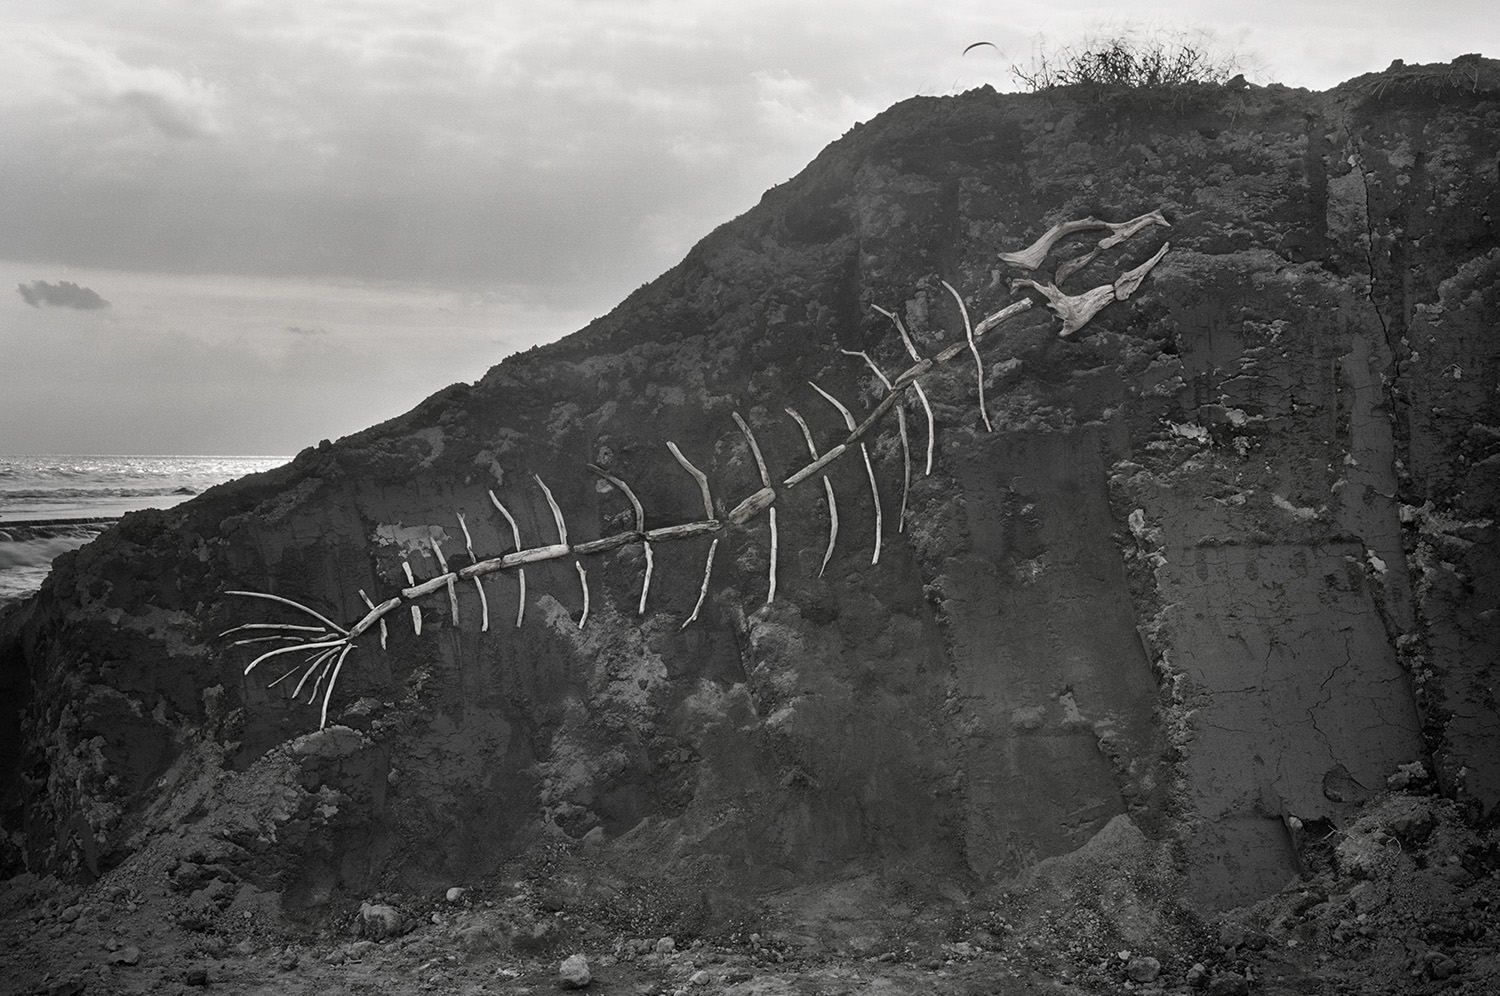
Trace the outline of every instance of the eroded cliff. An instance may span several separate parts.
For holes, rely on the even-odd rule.
[[[211,825],[223,864],[305,912],[379,888],[425,889],[529,866],[612,884],[600,907],[627,907],[643,882],[702,922],[731,920],[743,903],[818,882],[876,879],[866,918],[902,888],[925,896],[1000,888],[1108,832],[1144,866],[1174,868],[1200,911],[1236,906],[1275,892],[1405,764],[1431,765],[1445,795],[1482,817],[1500,800],[1500,716],[1493,693],[1500,563],[1493,519],[1500,476],[1499,110],[1492,62],[1395,70],[1320,95],[1281,87],[914,98],[855,128],[754,209],[706,237],[680,265],[571,338],[506,360],[474,384],[449,387],[406,415],[163,513],[138,513],[58,565],[43,593],[7,621],[6,827],[11,867],[102,873],[186,824]],[[882,307],[899,315],[926,356],[964,338],[948,282],[978,317],[1029,295],[1038,303],[985,336],[987,432],[971,368],[949,363],[923,380],[939,428],[933,472],[915,477],[900,530],[901,445],[889,418],[870,440],[884,514],[880,563],[871,564],[874,512],[859,459],[829,465],[842,519],[838,546],[820,578],[829,509],[816,483],[779,501],[778,598],[767,606],[767,537],[751,530],[725,537],[701,615],[688,627],[710,538],[657,545],[648,611],[637,615],[644,552],[637,543],[589,558],[588,625],[572,558],[527,566],[527,621],[516,629],[514,574],[488,578],[489,630],[471,583],[423,600],[423,633],[392,613],[386,649],[372,628],[345,662],[324,733],[316,709],[240,673],[253,654],[215,635],[247,621],[296,618],[224,593],[242,588],[285,595],[347,625],[410,582],[442,573],[428,540],[467,565],[461,512],[478,558],[516,545],[489,492],[513,511],[526,543],[550,542],[556,527],[534,473],[553,491],[577,543],[630,528],[631,508],[587,463],[629,479],[652,526],[703,518],[698,491],[663,444],[674,441],[711,479],[721,515],[762,483],[731,412],[745,415],[778,481],[808,460],[791,405],[829,445],[844,428],[809,380],[868,413],[885,390],[850,350],[865,351],[892,376],[910,362]],[[1159,208],[1172,227],[1148,227],[1067,277],[1069,292],[1106,284],[1172,242],[1140,287],[1070,337],[1019,276],[1045,281],[1098,240],[1087,233],[1061,243],[1035,273],[1000,261],[1057,222],[1091,216],[1118,223]]]

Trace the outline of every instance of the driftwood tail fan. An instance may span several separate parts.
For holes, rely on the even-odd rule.
[[[632,508],[634,528],[587,542],[570,543],[565,515],[542,477],[532,474],[552,513],[557,539],[526,547],[516,518],[492,490],[488,497],[509,528],[514,548],[498,556],[477,556],[464,514],[454,512],[470,563],[453,571],[435,535],[427,540],[441,573],[419,583],[409,561],[401,562],[408,585],[377,604],[363,589],[357,592],[369,611],[347,627],[292,599],[264,592],[233,590],[228,595],[259,600],[300,614],[297,622],[248,622],[219,633],[220,638],[236,636],[231,646],[277,644],[254,657],[243,669],[247,676],[263,663],[298,654],[298,663],[268,684],[276,687],[301,672],[291,697],[300,696],[310,681],[309,705],[321,698],[320,728],[326,725],[329,707],[342,667],[361,638],[377,627],[382,649],[388,642],[387,616],[407,605],[414,632],[422,633],[423,600],[442,591],[453,625],[460,624],[459,585],[471,582],[478,595],[481,630],[490,630],[490,605],[482,579],[496,572],[512,572],[520,586],[514,626],[525,625],[526,565],[572,557],[582,594],[581,629],[589,621],[590,591],[584,558],[630,545],[643,548],[644,568],[637,613],[647,612],[655,560],[652,545],[711,536],[696,602],[680,624],[684,629],[698,619],[712,583],[715,558],[722,537],[766,515],[769,549],[766,604],[776,600],[779,551],[776,503],[785,493],[817,476],[821,481],[829,514],[827,542],[819,575],[827,568],[840,532],[838,500],[825,468],[857,449],[867,474],[874,515],[871,564],[879,564],[885,525],[875,464],[866,441],[874,429],[894,408],[902,456],[901,499],[895,529],[904,530],[913,471],[913,447],[904,403],[910,392],[925,415],[926,434],[921,474],[932,474],[937,423],[920,379],[966,352],[974,364],[980,417],[988,432],[993,430],[985,403],[985,375],[980,343],[989,332],[1033,306],[1032,298],[1021,298],[973,323],[963,296],[945,280],[943,286],[958,303],[965,337],[930,356],[923,356],[898,313],[875,305],[875,310],[889,319],[913,362],[892,378],[865,351],[842,351],[866,364],[884,387],[885,395],[862,420],[819,384],[808,382],[815,393],[839,411],[848,434],[821,452],[806,419],[793,408],[785,409],[806,441],[810,461],[778,483],[772,479],[751,425],[737,412],[732,415],[753,456],[762,486],[735,505],[723,518],[716,517],[709,477],[670,439],[665,445],[702,496],[702,519],[652,526],[636,493],[622,477],[591,463],[587,469],[622,493]],[[1081,232],[1105,230],[1111,233],[1086,253],[1059,263],[1051,283],[1018,277],[1010,288],[1030,287],[1040,293],[1062,324],[1058,335],[1071,338],[1110,302],[1127,299],[1171,246],[1166,242],[1149,259],[1110,282],[1071,296],[1056,286],[1109,248],[1152,226],[1171,227],[1159,210],[1117,224],[1090,218],[1056,224],[1024,251],[1000,254],[999,261],[1025,271],[1036,271],[1058,241]]]

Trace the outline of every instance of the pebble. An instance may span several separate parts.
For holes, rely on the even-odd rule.
[[[190,986],[205,987],[209,984],[209,978],[207,969],[202,967],[194,967],[186,970],[184,974],[184,980],[186,984]]]
[[[109,958],[109,964],[134,966],[138,964],[141,958],[141,950],[135,946],[127,946],[111,954]]]
[[[361,905],[358,923],[358,932],[361,936],[372,937],[377,939],[395,936],[403,932],[405,925],[404,919],[396,909],[390,905],[365,902]]]
[[[576,989],[586,988],[591,983],[591,975],[587,959],[584,955],[575,953],[571,955],[562,962],[559,969],[559,980],[566,987]]]
[[[450,887],[446,893],[446,901],[450,903],[455,903],[461,900],[469,890],[461,887]]]
[[[1185,974],[1185,982],[1190,986],[1194,988],[1200,988],[1207,984],[1209,972],[1203,963],[1199,962],[1192,965]]]
[[[676,948],[675,941],[671,936],[660,938],[655,945],[655,950],[657,954],[665,955],[673,953]]]
[[[710,974],[705,970],[700,970],[693,973],[688,980],[689,984],[696,986],[707,986],[711,980]]]

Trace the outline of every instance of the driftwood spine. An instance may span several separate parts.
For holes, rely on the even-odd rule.
[[[368,611],[348,630],[303,603],[268,593],[236,590],[228,593],[276,602],[316,619],[322,627],[284,623],[247,623],[222,632],[220,638],[247,631],[269,632],[235,641],[233,645],[294,641],[257,655],[245,668],[245,676],[266,660],[295,651],[313,653],[270,683],[271,688],[303,669],[294,697],[313,679],[311,703],[323,692],[320,726],[325,726],[331,698],[343,665],[358,638],[378,623],[383,647],[388,643],[385,616],[409,599],[415,633],[422,633],[421,607],[414,600],[446,587],[452,621],[460,624],[456,584],[461,577],[473,580],[481,603],[483,631],[490,625],[483,574],[515,568],[520,588],[516,626],[523,625],[526,596],[525,564],[604,552],[638,542],[644,546],[646,565],[638,612],[645,612],[654,564],[652,543],[712,535],[698,597],[682,628],[699,618],[707,597],[721,530],[744,526],[762,512],[768,512],[770,546],[767,605],[775,600],[779,557],[777,490],[772,485],[763,455],[746,420],[736,411],[733,416],[753,454],[763,487],[730,510],[725,522],[715,516],[709,480],[671,440],[666,446],[699,486],[705,519],[646,530],[644,510],[636,495],[623,480],[593,465],[588,467],[625,493],[635,513],[636,529],[571,545],[561,507],[539,475],[532,474],[547,501],[558,530],[558,543],[523,550],[517,522],[491,490],[488,496],[510,525],[515,544],[510,552],[483,560],[478,557],[463,512],[456,512],[470,563],[458,571],[450,568],[436,535],[428,536],[440,575],[418,584],[408,559],[400,561],[409,586],[377,606],[362,589],[358,593]],[[810,385],[841,412],[849,433],[847,438],[820,456],[806,422],[790,408],[806,439],[812,461],[781,482],[786,489],[820,472],[858,442],[870,484],[876,519],[872,563],[878,565],[883,541],[883,511],[872,457],[864,437],[895,406],[903,461],[899,530],[904,530],[911,483],[911,441],[904,406],[905,387],[913,387],[928,420],[925,472],[931,474],[935,455],[935,416],[919,378],[967,349],[974,360],[982,422],[993,432],[985,400],[985,372],[977,341],[1008,318],[1034,306],[1031,298],[1018,299],[974,325],[962,295],[948,281],[940,281],[957,302],[965,328],[964,341],[950,344],[931,358],[923,358],[899,315],[873,304],[872,308],[892,321],[913,364],[892,381],[865,352],[842,351],[863,359],[888,391],[866,418],[857,424],[848,408],[816,384]],[[1055,284],[1095,259],[1102,249],[1118,244],[1149,225],[1171,226],[1158,210],[1120,224],[1090,218],[1056,225],[1023,253],[1002,254],[1001,260],[1035,270],[1059,239],[1078,231],[1106,228],[1112,233],[1093,250],[1058,265],[1052,285],[1025,278],[1013,280],[1011,286],[1035,288],[1062,322],[1061,337],[1067,338],[1085,326],[1109,302],[1128,299],[1171,247],[1166,242],[1149,259],[1105,284],[1076,295],[1063,294]],[[829,538],[819,576],[831,561],[839,525],[836,498],[830,477],[822,475],[830,516]],[[591,612],[591,594],[583,561],[575,559],[584,603],[578,626],[584,626]]]

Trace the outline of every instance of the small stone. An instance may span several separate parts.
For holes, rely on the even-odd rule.
[[[406,925],[404,919],[396,909],[390,905],[365,902],[361,905],[357,925],[357,932],[360,936],[380,939],[397,936],[404,931]]]
[[[571,955],[562,962],[559,971],[559,980],[566,987],[576,989],[586,988],[591,983],[591,975],[587,959],[584,955],[575,953]]]
[[[234,952],[241,957],[250,957],[256,953],[256,946],[252,940],[248,939],[244,939],[234,946]]]
[[[141,950],[135,946],[127,946],[111,954],[109,960],[110,964],[134,966],[138,964],[141,958]]]
[[[75,905],[67,908],[59,915],[59,920],[64,923],[71,923],[77,920],[81,914],[81,910],[79,906]]]
[[[1457,962],[1446,954],[1436,953],[1430,963],[1430,971],[1433,978],[1439,980],[1447,979],[1457,972],[1459,967]]]
[[[450,903],[455,903],[460,901],[469,890],[461,887],[450,887],[446,893],[446,901]]]
[[[1148,956],[1134,956],[1126,963],[1125,974],[1129,980],[1139,983],[1148,983],[1156,980],[1161,972],[1161,965],[1158,959]]]
[[[207,969],[202,967],[196,967],[185,970],[184,977],[185,983],[190,986],[205,987],[209,984],[209,978]]]
[[[1184,978],[1186,983],[1192,988],[1201,988],[1207,984],[1209,973],[1204,963],[1199,962],[1193,964],[1187,971]]]
[[[676,949],[675,941],[671,936],[660,938],[655,945],[655,953],[663,955],[672,954]]]
[[[700,970],[693,973],[688,980],[689,984],[695,986],[707,986],[711,980],[710,974],[705,970]]]

